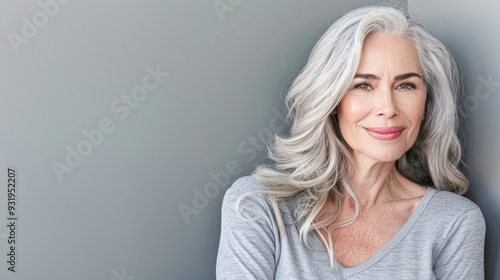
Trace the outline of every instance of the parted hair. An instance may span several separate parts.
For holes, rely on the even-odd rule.
[[[426,94],[424,119],[414,145],[395,163],[397,169],[403,176],[420,185],[431,185],[438,189],[464,194],[468,188],[468,181],[458,168],[461,161],[461,147],[457,134],[458,124],[457,103],[460,86],[459,73],[455,62],[448,49],[417,21],[409,16],[407,12],[396,8],[384,6],[366,6],[349,12],[332,24],[315,45],[306,64],[292,84],[285,100],[288,111],[287,117],[292,125],[288,136],[275,135],[274,140],[268,147],[268,156],[275,163],[258,165],[252,175],[270,188],[259,192],[267,193],[277,217],[281,237],[286,232],[279,206],[281,199],[298,195],[296,214],[301,241],[308,247],[312,249],[307,239],[308,233],[317,229],[323,229],[329,232],[336,228],[353,223],[360,214],[361,206],[350,185],[347,170],[351,159],[339,129],[336,117],[331,114],[341,101],[352,82],[360,61],[363,43],[366,37],[375,33],[406,36],[412,41],[418,52]],[[343,199],[349,196],[356,204],[356,213],[350,220],[333,223],[338,216]],[[325,236],[320,233],[320,237],[327,245],[332,273],[334,269],[333,241],[331,235]],[[334,205],[334,214],[322,219],[318,216],[328,201]],[[243,218],[239,210],[240,199],[236,206],[237,213]]]

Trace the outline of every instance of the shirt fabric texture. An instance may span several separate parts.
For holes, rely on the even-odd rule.
[[[335,261],[335,270],[331,273],[328,253],[314,233],[310,231],[307,238],[312,247],[323,251],[311,250],[301,242],[297,225],[294,224],[297,195],[280,201],[280,209],[285,225],[286,234],[280,238],[276,216],[268,196],[264,194],[250,194],[241,199],[239,211],[245,220],[238,216],[235,209],[236,203],[241,196],[250,191],[261,189],[270,189],[270,187],[261,183],[252,175],[239,178],[227,191],[223,199],[221,215],[222,220],[221,233],[216,268],[217,279],[370,279],[484,279],[484,253],[485,223],[483,215],[478,206],[468,199],[454,193],[427,187],[427,191],[410,217],[393,238],[377,252],[366,261],[354,267],[346,268]]]

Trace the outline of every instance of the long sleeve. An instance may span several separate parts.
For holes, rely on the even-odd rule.
[[[484,279],[484,244],[486,227],[484,218],[480,210],[477,206],[457,216],[456,220],[451,226],[448,232],[446,240],[442,247],[434,265],[434,269],[437,279],[469,279],[473,280],[480,279]]]
[[[236,204],[239,198],[246,193],[254,189],[253,182],[246,177],[243,177],[239,179],[229,188],[224,196],[221,213],[221,233],[216,268],[217,279],[274,279],[275,269],[277,261],[277,244],[279,240],[279,235],[277,235],[277,226],[274,213],[271,204],[264,198],[265,194],[251,194],[244,197],[240,203],[240,211],[244,218],[250,219],[250,221],[242,219],[236,212]]]

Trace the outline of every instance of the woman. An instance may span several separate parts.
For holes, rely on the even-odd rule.
[[[455,131],[457,123],[456,101],[459,88],[458,72],[454,60],[444,46],[418,23],[399,10],[387,7],[365,7],[350,12],[332,25],[315,46],[307,64],[292,85],[286,100],[293,122],[289,138],[276,136],[268,156],[275,162],[274,166],[259,165],[252,175],[238,179],[225,194],[222,210],[222,228],[217,263],[217,279],[484,279],[483,260],[485,225],[481,211],[472,201],[460,196],[468,190],[468,181],[457,167],[461,159],[461,148]]]

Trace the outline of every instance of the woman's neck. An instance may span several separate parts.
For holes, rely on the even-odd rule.
[[[402,182],[404,179],[395,167],[395,162],[371,162],[368,160],[363,162],[358,161],[349,166],[348,170],[351,187],[359,200],[363,208],[370,208],[380,203],[384,203],[401,197],[401,191],[404,191]]]

